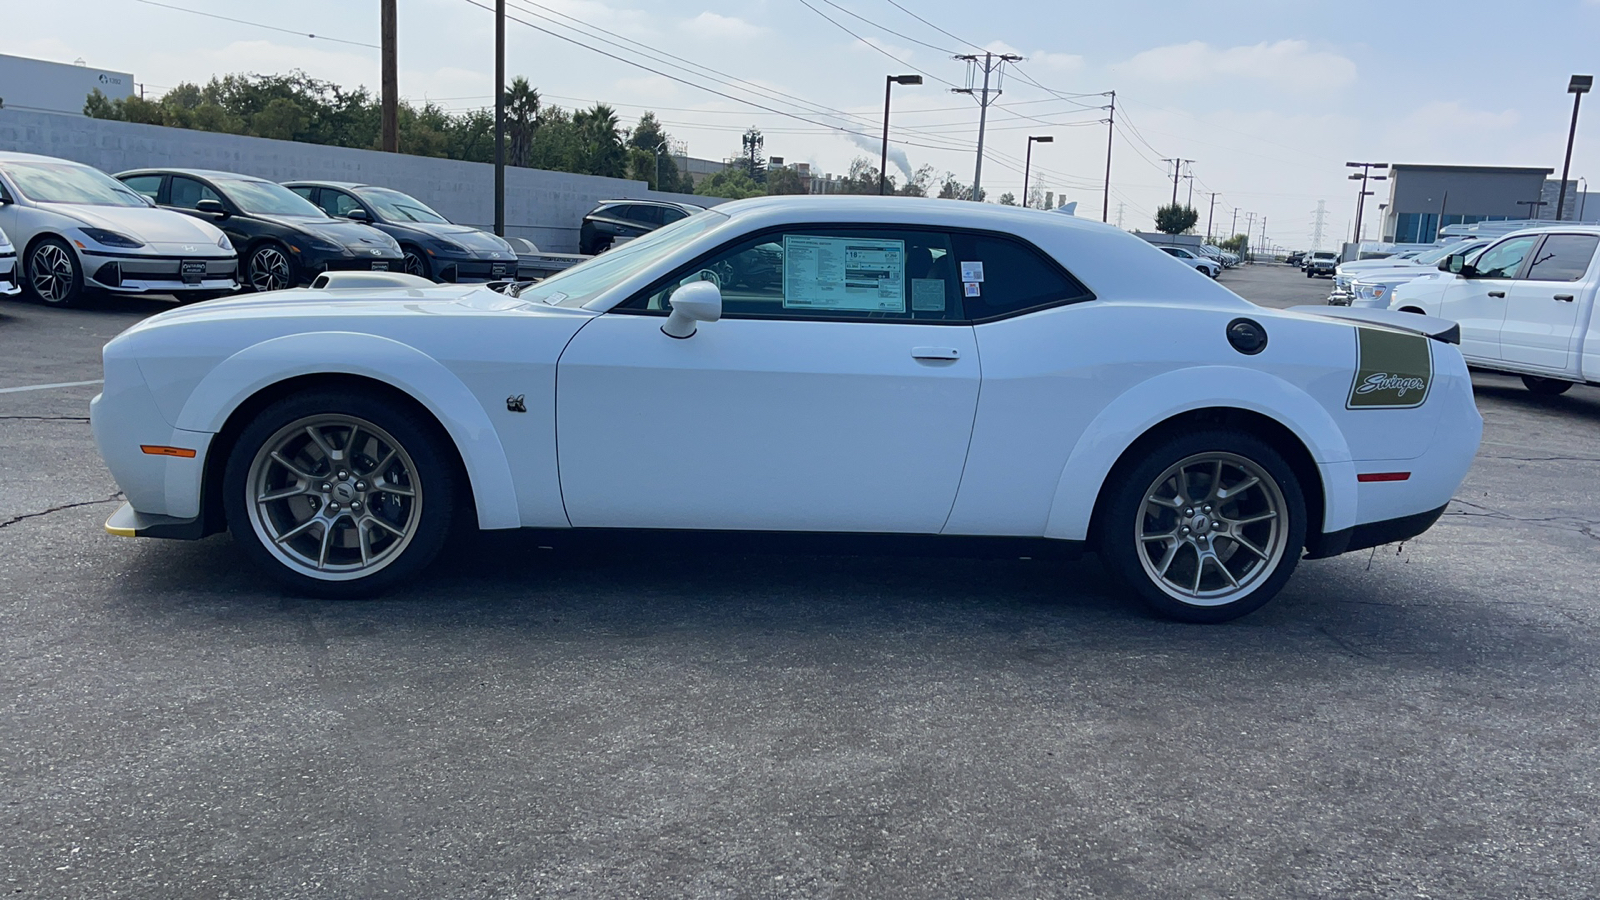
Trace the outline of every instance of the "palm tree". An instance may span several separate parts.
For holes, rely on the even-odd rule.
[[[614,177],[626,177],[626,155],[616,112],[608,105],[597,103],[593,108],[575,113],[573,120],[585,147],[589,173]]]
[[[541,108],[541,99],[537,90],[532,88],[525,77],[517,76],[505,92],[505,109],[506,127],[509,140],[508,163],[515,166],[529,166],[531,161],[533,138],[539,123],[539,115]]]

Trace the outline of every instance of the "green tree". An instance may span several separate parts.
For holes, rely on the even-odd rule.
[[[1194,226],[1198,220],[1198,213],[1193,208],[1171,204],[1160,207],[1156,212],[1155,225],[1158,232],[1175,235],[1184,233]]]
[[[1248,252],[1249,242],[1248,236],[1243,234],[1236,234],[1231,237],[1217,242],[1217,246],[1221,249],[1243,256]]]
[[[574,114],[572,121],[581,147],[582,170],[590,174],[621,178],[627,175],[627,156],[621,136],[617,115],[611,107],[597,103],[594,107]]]
[[[797,171],[790,166],[776,169],[769,169],[766,186],[766,193],[770,195],[795,195],[807,193],[807,188]]]
[[[256,136],[283,140],[296,140],[307,124],[307,115],[294,100],[282,97],[271,99],[259,112],[251,117],[250,131]]]
[[[635,127],[629,132],[627,144],[630,149],[630,178],[648,181],[653,189],[665,191],[679,191],[683,189],[676,164],[669,152],[670,138],[653,112],[646,111]],[[634,154],[642,151],[651,155],[648,165]]]
[[[517,76],[506,90],[504,100],[507,141],[507,164],[526,167],[531,165],[534,134],[540,125],[541,99],[537,90],[532,88],[525,77]]]
[[[766,192],[763,186],[755,182],[742,167],[730,167],[702,178],[696,188],[697,195],[721,197],[731,199],[741,199],[764,195]]]
[[[745,170],[749,177],[757,183],[764,183],[766,176],[766,168],[764,152],[764,137],[758,129],[751,127],[742,137],[741,141],[742,145],[741,156]]]
[[[1014,194],[1008,192],[1002,194],[999,198],[998,203],[1001,205],[1016,206],[1017,204]]]

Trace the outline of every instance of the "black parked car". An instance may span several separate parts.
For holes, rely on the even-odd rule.
[[[582,254],[596,254],[608,249],[617,238],[634,238],[703,210],[703,206],[669,201],[624,199],[604,201],[583,218],[580,232],[579,249]]]
[[[332,218],[299,195],[274,182],[245,175],[209,170],[145,169],[119,173],[116,178],[162,206],[210,221],[227,234],[239,253],[242,286],[259,291],[276,290],[308,284],[323,271],[399,269],[403,259],[398,243],[380,231],[358,222]]]
[[[364,222],[395,239],[402,251],[404,272],[440,282],[481,282],[517,276],[518,257],[511,245],[496,235],[468,226],[454,224],[419,200],[401,192],[378,186],[344,182],[294,181],[284,185],[332,216]]]

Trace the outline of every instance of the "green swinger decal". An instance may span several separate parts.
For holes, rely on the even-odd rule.
[[[1377,409],[1410,408],[1420,406],[1426,399],[1432,381],[1432,363],[1429,339],[1423,336],[1373,328],[1357,328],[1358,360],[1356,373],[1347,402],[1347,409]]]

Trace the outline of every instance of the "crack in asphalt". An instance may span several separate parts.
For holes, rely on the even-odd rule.
[[[1447,512],[1446,515],[1507,520],[1532,525],[1536,527],[1548,527],[1573,531],[1600,542],[1599,524],[1574,516],[1529,517],[1519,516],[1498,509],[1452,497],[1452,502],[1478,510],[1478,512],[1459,510]]]
[[[23,521],[48,515],[65,510],[81,507],[119,501],[123,499],[123,495],[120,491],[104,499],[74,502],[51,507],[41,511],[21,514],[4,521],[0,521],[0,530]]]
[[[1600,462],[1600,457],[1545,456],[1541,457],[1507,456],[1497,455],[1486,455],[1482,458],[1518,461],[1564,461],[1587,462]]]
[[[36,415],[0,415],[0,420],[23,420],[46,421],[65,421],[82,422],[86,423],[90,421],[89,417],[85,416],[58,416]]]

